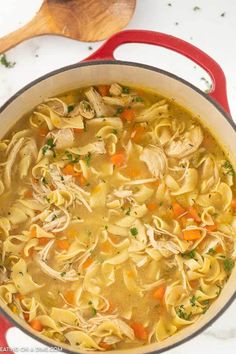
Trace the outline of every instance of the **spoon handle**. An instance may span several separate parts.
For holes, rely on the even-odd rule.
[[[37,36],[45,34],[49,34],[51,32],[55,32],[55,28],[54,30],[52,21],[50,21],[50,17],[47,12],[46,3],[43,3],[40,9],[30,22],[24,26],[13,32],[1,38],[0,39],[0,54],[6,51],[27,39]]]

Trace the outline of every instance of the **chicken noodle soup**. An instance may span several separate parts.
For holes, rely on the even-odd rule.
[[[196,321],[204,314],[219,295],[234,266],[236,221],[235,176],[233,167],[221,148],[206,128],[191,114],[174,102],[146,90],[127,87],[114,83],[110,86],[89,87],[73,91],[56,98],[50,98],[37,106],[31,114],[23,118],[0,143],[1,164],[0,195],[1,206],[0,229],[1,268],[0,281],[0,297],[14,313],[23,319],[35,330],[50,338],[69,344],[74,348],[83,349],[105,350],[129,348],[163,340]]]

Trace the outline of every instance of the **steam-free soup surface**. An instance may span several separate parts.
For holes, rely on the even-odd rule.
[[[235,212],[236,205],[233,167],[218,143],[194,116],[171,100],[166,99],[146,90],[114,84],[80,89],[47,100],[36,107],[32,113],[21,119],[10,133],[0,143],[0,249],[1,255],[0,296],[13,312],[27,322],[30,327],[46,336],[82,349],[108,350],[135,347],[163,340],[199,319],[218,297],[234,266],[236,221]]]

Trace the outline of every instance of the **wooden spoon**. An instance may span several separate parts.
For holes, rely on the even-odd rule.
[[[125,27],[129,22],[133,14],[135,8],[136,0],[44,0],[42,6],[35,16],[29,23],[12,33],[0,38],[0,53],[4,52],[25,40],[36,36],[50,34],[63,36],[83,41],[95,41],[104,39]]]

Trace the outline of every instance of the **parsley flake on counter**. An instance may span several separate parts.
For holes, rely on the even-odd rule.
[[[200,11],[202,9],[198,6],[196,6],[192,9],[195,11]]]
[[[5,66],[7,68],[12,68],[14,67],[16,63],[14,62],[9,61],[6,56],[7,55],[3,54],[1,55],[0,56],[0,61],[1,65]]]

